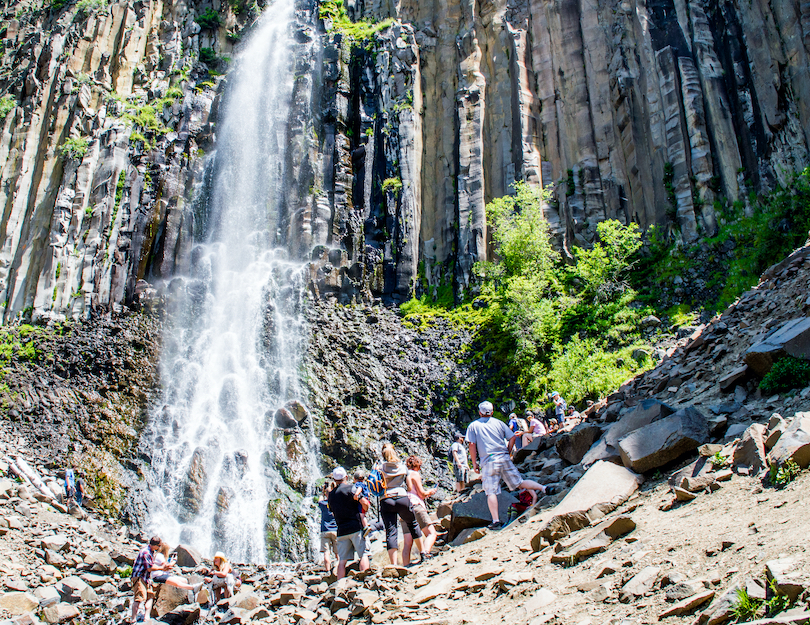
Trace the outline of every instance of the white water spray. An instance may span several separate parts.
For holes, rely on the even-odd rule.
[[[168,294],[169,314],[162,365],[163,402],[153,413],[143,442],[151,459],[150,528],[172,543],[187,542],[208,555],[219,549],[235,562],[266,562],[267,504],[289,489],[280,476],[278,462],[289,462],[288,449],[298,449],[297,464],[308,472],[305,481],[318,477],[312,419],[302,418],[298,434],[278,437],[274,417],[279,406],[300,396],[298,374],[305,333],[302,313],[306,288],[301,264],[288,260],[285,251],[276,248],[289,113],[293,87],[293,60],[291,30],[294,8],[292,0],[277,0],[262,17],[245,50],[236,61],[217,126],[217,150],[209,162],[211,182],[206,209],[205,240],[193,252],[191,276],[172,281]],[[290,436],[304,444],[289,446]]]

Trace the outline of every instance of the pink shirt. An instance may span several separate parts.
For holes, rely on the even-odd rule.
[[[547,431],[543,423],[535,417],[530,420],[530,429],[532,433],[536,436],[543,436],[547,434]]]

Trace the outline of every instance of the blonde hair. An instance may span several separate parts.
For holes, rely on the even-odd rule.
[[[168,559],[169,554],[170,550],[170,546],[165,542],[161,542],[160,546],[159,546],[158,550],[164,557]]]
[[[382,455],[383,459],[387,462],[394,463],[398,463],[400,460],[399,456],[390,443],[386,443],[382,449]]]

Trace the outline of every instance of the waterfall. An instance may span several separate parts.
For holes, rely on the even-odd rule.
[[[303,545],[311,530],[311,482],[318,474],[313,422],[300,399],[299,367],[305,339],[304,318],[305,282],[302,264],[289,259],[285,250],[278,248],[288,120],[293,89],[294,69],[292,30],[294,11],[293,0],[278,0],[266,10],[229,77],[217,128],[216,152],[210,155],[200,196],[199,243],[194,247],[190,275],[173,279],[167,290],[167,324],[162,361],[163,400],[153,411],[141,446],[149,459],[150,529],[172,543],[189,543],[208,556],[220,549],[233,561],[262,563],[273,557],[306,557]]]

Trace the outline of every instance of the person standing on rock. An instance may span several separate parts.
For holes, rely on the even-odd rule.
[[[133,595],[132,609],[130,622],[133,624],[137,622],[137,617],[140,604],[145,602],[144,609],[148,616],[154,594],[151,588],[151,574],[161,568],[154,564],[154,554],[159,548],[162,541],[158,536],[153,536],[147,545],[143,547],[137,556],[133,565],[131,580]]]
[[[456,432],[454,436],[454,442],[451,446],[450,450],[453,466],[454,476],[456,484],[455,488],[457,492],[463,491],[468,481],[469,467],[468,462],[467,451],[464,445],[464,435],[460,432]]]
[[[413,511],[406,487],[407,467],[400,460],[399,456],[390,443],[386,443],[382,449],[382,455],[384,462],[380,465],[381,471],[385,479],[385,491],[380,504],[380,510],[386,533],[386,543],[390,561],[392,565],[398,565],[398,531],[397,516],[403,521],[421,555],[421,560],[425,560],[430,557],[425,551],[423,543],[423,535]]]
[[[405,461],[408,472],[406,479],[406,486],[414,515],[423,534],[423,551],[429,555],[438,535],[427,511],[426,499],[436,494],[437,488],[426,490],[423,485],[420,470],[421,472],[422,460],[415,456],[411,456]],[[413,540],[406,524],[402,521],[401,526],[403,534],[403,544],[402,559],[405,566],[409,566]]]
[[[468,427],[466,436],[474,470],[479,471],[478,459],[480,456],[482,485],[487,498],[488,507],[492,517],[492,523],[487,527],[493,530],[502,529],[503,523],[499,520],[498,499],[497,495],[501,492],[500,482],[502,478],[510,490],[526,489],[532,492],[532,506],[538,497],[535,491],[545,492],[545,487],[535,481],[523,479],[510,458],[510,453],[518,434],[512,432],[505,423],[493,417],[493,406],[488,400],[478,404],[479,418]]]
[[[327,573],[331,574],[331,561],[330,552],[337,556],[337,524],[328,504],[328,496],[334,487],[334,483],[330,483],[323,486],[322,495],[318,502],[321,515],[320,532],[320,551],[323,555],[324,568]]]
[[[562,428],[565,424],[565,412],[567,408],[567,404],[557,391],[553,391],[551,395],[553,401],[555,405],[555,415],[558,424],[558,428]]]
[[[363,571],[369,569],[369,562],[360,511],[360,506],[368,507],[369,503],[367,499],[363,498],[359,501],[355,497],[352,484],[347,481],[347,471],[342,467],[336,467],[331,475],[337,486],[328,494],[328,504],[336,522],[337,530],[336,548],[338,560],[337,579],[345,578],[347,562],[355,557],[355,553],[359,561],[359,569]]]

